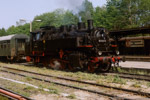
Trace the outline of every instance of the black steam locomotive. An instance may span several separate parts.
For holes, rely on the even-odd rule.
[[[27,57],[27,61],[31,61],[31,59],[33,60],[35,64],[39,63],[43,63],[44,66],[50,66],[51,68],[58,69],[80,70],[87,70],[90,72],[102,71],[103,72],[109,71],[112,65],[112,63],[114,64],[118,63],[121,59],[119,56],[118,58],[119,52],[117,49],[117,45],[115,44],[111,44],[109,40],[109,33],[106,29],[99,27],[93,27],[93,21],[88,19],[87,23],[81,22],[79,22],[77,26],[75,25],[68,25],[62,26],[58,28],[51,26],[42,27],[37,31],[31,33],[30,42],[27,46],[30,48],[27,52],[28,56]],[[87,25],[89,27],[86,27],[86,23]]]

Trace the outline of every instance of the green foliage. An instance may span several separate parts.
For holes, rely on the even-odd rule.
[[[0,36],[3,36],[7,35],[6,31],[3,27],[1,30],[0,28]]]
[[[29,24],[23,24],[25,25],[15,26],[17,27],[13,26],[9,27],[7,31],[7,34],[29,34],[29,28],[30,28]]]
[[[107,14],[106,10],[107,12],[106,7],[101,7],[103,8],[97,7],[96,7],[94,12],[93,15],[94,24],[95,26],[106,27],[106,23],[107,21],[105,17],[106,17],[106,12]]]
[[[39,28],[41,26],[53,26],[58,27],[62,25],[75,24],[79,21],[78,20],[77,16],[75,16],[72,12],[68,10],[66,11],[62,9],[58,9],[53,12],[49,13],[47,13],[43,14],[35,17],[34,20],[35,20],[39,19],[43,21],[38,23],[34,21],[33,22],[33,26],[34,24],[33,28],[34,30]]]
[[[148,6],[150,1],[148,0],[109,0],[107,3],[107,14],[109,14],[109,15],[108,19],[107,17],[105,18],[109,20],[108,22],[110,23],[108,27],[110,29],[118,29],[131,28],[145,26],[149,23],[150,25],[150,18],[149,20],[150,15],[150,11],[149,8],[150,6],[149,6]]]

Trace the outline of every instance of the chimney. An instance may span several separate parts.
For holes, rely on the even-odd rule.
[[[78,22],[78,30],[82,30],[86,29],[86,26],[84,22]]]
[[[63,32],[67,32],[68,30],[68,26],[67,25],[63,25],[60,27],[60,31]]]
[[[88,26],[88,30],[92,30],[93,28],[93,20],[87,20]]]

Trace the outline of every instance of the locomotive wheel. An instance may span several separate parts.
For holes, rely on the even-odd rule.
[[[72,66],[70,65],[72,64],[67,64],[69,71],[75,71],[74,67]]]
[[[37,64],[35,57],[33,60],[34,65],[37,66],[38,66],[38,62]]]
[[[110,61],[106,63],[105,62],[101,68],[100,66],[100,71],[103,72],[108,72],[110,70],[111,66],[111,62]]]
[[[60,69],[61,65],[59,61],[56,59],[51,59],[50,62],[50,66],[52,69],[56,69],[56,70]]]
[[[60,64],[61,64],[60,69],[61,70],[65,70],[67,64],[66,63],[61,61]]]
[[[43,66],[46,67],[48,67],[48,63],[47,62],[43,62]]]
[[[48,67],[49,64],[48,61],[44,61],[46,60],[42,61],[42,63],[44,67]]]
[[[66,63],[66,62],[61,61],[58,59],[51,59],[50,62],[50,67],[54,69],[60,70],[64,70],[65,69],[67,64]]]
[[[90,62],[88,65],[88,72],[93,73],[96,71],[96,67],[95,69],[96,65],[94,63]]]

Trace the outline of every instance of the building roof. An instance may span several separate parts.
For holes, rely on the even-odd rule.
[[[110,36],[118,36],[119,38],[119,36],[123,37],[128,35],[141,34],[150,34],[150,27],[143,27],[139,28],[128,29],[118,30],[114,30],[110,31]]]

